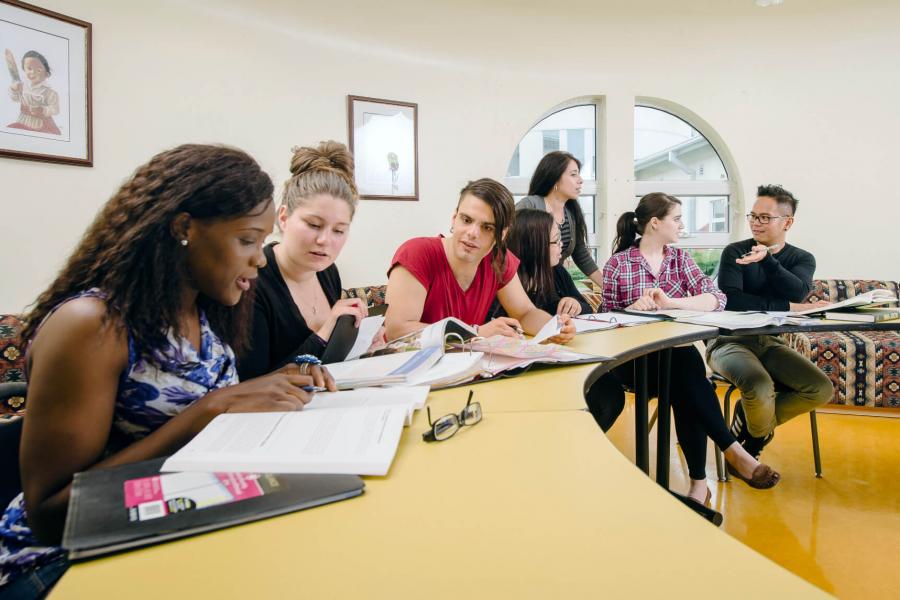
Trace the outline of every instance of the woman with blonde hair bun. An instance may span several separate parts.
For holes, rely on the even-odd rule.
[[[360,299],[341,299],[341,281],[335,262],[347,240],[358,199],[358,193],[353,179],[354,165],[352,156],[345,145],[335,141],[323,141],[316,147],[294,147],[290,166],[291,176],[285,183],[281,203],[277,212],[276,223],[282,234],[282,239],[263,248],[267,263],[260,271],[255,297],[252,330],[249,347],[239,359],[238,368],[242,380],[270,372],[288,363],[297,355],[321,356],[338,318],[343,315],[355,315],[357,325],[367,314],[366,304]]]

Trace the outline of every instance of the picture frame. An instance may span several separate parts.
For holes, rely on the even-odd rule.
[[[0,157],[93,167],[91,44],[93,40],[91,23],[16,0],[0,0],[0,49],[3,65],[0,69]]]
[[[354,157],[355,169],[354,175],[360,198],[367,200],[385,200],[418,201],[418,159],[417,104],[359,96],[348,95],[349,148]]]

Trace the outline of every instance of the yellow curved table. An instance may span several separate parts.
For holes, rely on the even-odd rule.
[[[472,387],[485,410],[484,420],[442,443],[424,444],[420,435],[428,426],[422,411],[404,434],[389,476],[366,479],[366,494],[354,499],[72,566],[54,591],[52,598],[258,598],[281,597],[326,598],[457,598],[708,597],[749,598],[776,591],[779,597],[804,598],[826,597],[823,592],[731,538],[677,502],[619,453],[579,403],[568,399],[592,370],[589,365],[534,372],[521,377]],[[673,330],[655,325],[616,332],[615,343],[634,350],[647,335],[662,339]],[[468,389],[439,391],[428,397],[433,412],[459,411]],[[601,332],[575,342],[576,349],[609,347]]]

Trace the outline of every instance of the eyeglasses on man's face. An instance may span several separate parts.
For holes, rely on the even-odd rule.
[[[745,215],[747,220],[751,224],[755,222],[763,225],[767,225],[773,220],[790,218],[790,216],[786,216],[763,214],[758,214],[751,212]]]
[[[429,430],[423,433],[423,440],[427,442],[444,441],[450,438],[464,426],[473,426],[482,420],[482,410],[479,402],[472,402],[473,392],[474,391],[470,390],[467,403],[464,409],[458,415],[453,413],[445,415],[432,422],[430,410],[430,406],[426,407],[430,428]]]

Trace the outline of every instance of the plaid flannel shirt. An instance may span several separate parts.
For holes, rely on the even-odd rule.
[[[718,311],[724,310],[727,298],[725,294],[718,289],[713,281],[701,271],[687,251],[670,245],[665,247],[663,260],[658,276],[654,276],[649,265],[636,245],[612,256],[603,268],[603,311],[624,309],[640,298],[644,290],[650,288],[661,288],[669,297],[678,298],[695,296],[705,293],[713,294],[718,300]]]

